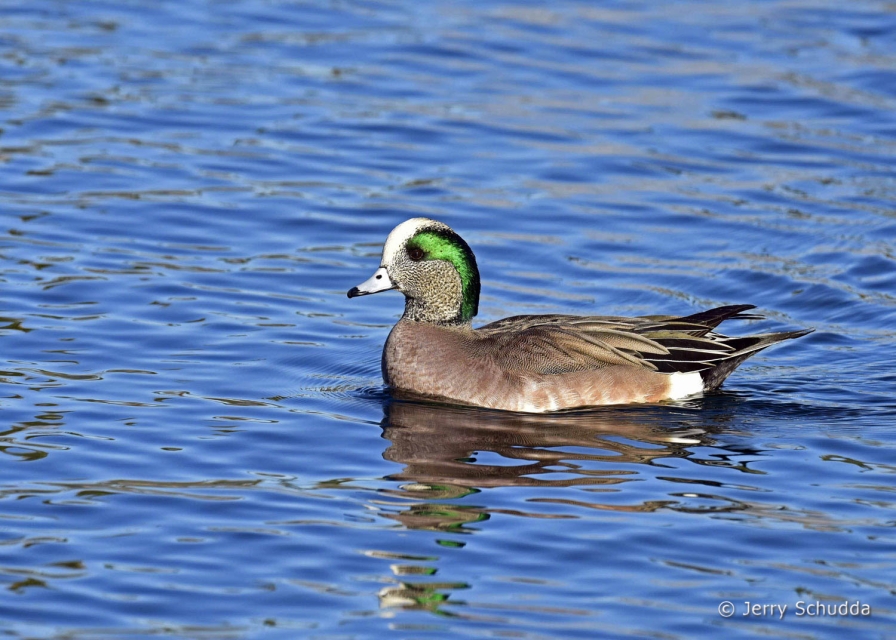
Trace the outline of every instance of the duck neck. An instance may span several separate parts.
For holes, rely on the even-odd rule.
[[[435,299],[406,297],[405,310],[402,318],[411,321],[452,327],[471,324],[472,318],[465,318],[460,298],[452,299],[441,296]]]

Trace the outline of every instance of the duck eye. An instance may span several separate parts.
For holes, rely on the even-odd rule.
[[[424,255],[424,251],[418,247],[412,247],[407,249],[408,256],[411,260],[417,262],[423,259]]]

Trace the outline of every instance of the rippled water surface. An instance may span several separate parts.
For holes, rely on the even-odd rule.
[[[447,637],[877,638],[896,635],[896,256],[896,8],[889,2],[455,2],[105,1],[71,3],[40,0],[0,8],[0,427],[0,631],[5,637],[394,638]],[[380,348],[403,307],[399,293],[348,301],[344,293],[376,269],[381,244],[394,224],[420,214],[448,222],[473,246],[484,278],[480,322],[520,313],[689,314],[715,304],[752,303],[767,317],[730,326],[734,333],[815,327],[814,334],[755,356],[728,380],[724,392],[672,406],[620,407],[550,416],[527,416],[398,401],[382,389]],[[868,604],[870,615],[813,615],[808,605]],[[746,603],[789,606],[787,612],[744,616]],[[736,607],[730,619],[718,614],[723,600]]]

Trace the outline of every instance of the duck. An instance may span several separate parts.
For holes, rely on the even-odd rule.
[[[405,311],[387,337],[380,360],[384,382],[393,392],[438,402],[524,413],[543,413],[598,406],[676,401],[714,391],[747,358],[774,344],[807,335],[812,329],[729,337],[715,330],[725,320],[762,318],[747,312],[756,306],[743,304],[721,306],[685,316],[655,315],[634,317],[551,314],[513,316],[473,328],[480,300],[480,276],[475,256],[468,243],[447,224],[420,216],[400,223],[387,236],[379,266],[370,278],[347,292],[349,299],[398,289],[405,297]]]

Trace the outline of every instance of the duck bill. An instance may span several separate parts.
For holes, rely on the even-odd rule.
[[[369,279],[357,286],[350,289],[347,293],[348,298],[352,298],[361,296],[373,294],[397,288],[391,281],[384,267],[380,267]]]

